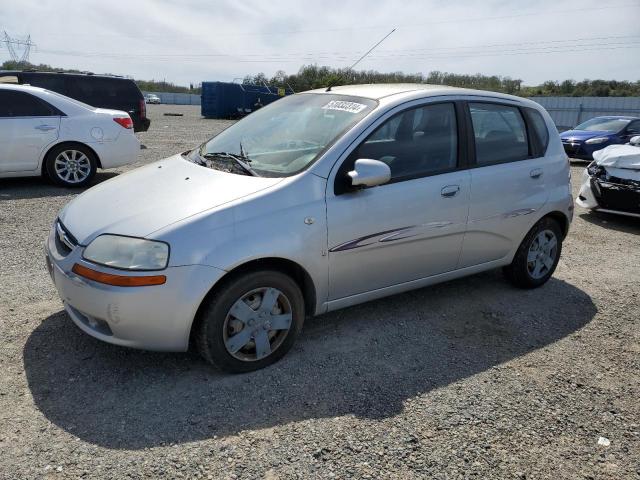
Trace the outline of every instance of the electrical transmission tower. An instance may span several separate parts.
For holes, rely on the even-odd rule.
[[[29,56],[31,47],[36,45],[31,41],[30,35],[27,36],[26,40],[21,40],[10,37],[8,33],[5,30],[3,37],[0,41],[0,43],[4,43],[8,51],[12,61],[20,63],[25,63],[29,62]],[[21,56],[16,51],[15,46],[20,46],[23,48]]]

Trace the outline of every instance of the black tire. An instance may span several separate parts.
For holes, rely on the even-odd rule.
[[[97,170],[97,159],[94,153],[86,146],[79,144],[63,144],[53,148],[47,155],[45,162],[45,170],[48,178],[55,183],[61,186],[76,188],[84,187],[90,183],[95,175]],[[61,171],[56,164],[58,159],[63,162],[65,154],[69,161],[69,167],[65,170]]]
[[[561,254],[563,237],[561,229],[558,223],[551,218],[547,217],[542,219],[534,225],[524,238],[517,251],[511,264],[503,268],[503,272],[505,276],[511,283],[517,287],[525,289],[530,289],[539,287],[548,281],[553,274],[555,270]],[[532,265],[528,258],[532,245],[540,234],[545,231],[549,231],[553,233],[557,242],[552,266],[545,270],[544,274],[536,279],[530,270]]]
[[[224,282],[205,302],[200,312],[194,338],[196,346],[201,356],[207,361],[221,370],[232,373],[249,372],[263,368],[279,360],[290,350],[303,326],[305,314],[304,298],[300,289],[294,280],[284,273],[272,270],[265,270],[237,275]],[[286,298],[279,297],[278,302],[287,300],[292,319],[289,329],[276,331],[280,336],[278,346],[265,357],[258,359],[239,359],[228,350],[224,340],[228,330],[227,317],[236,302],[252,292],[263,288],[278,289]],[[276,346],[276,337],[268,341]],[[244,323],[242,330],[251,328]],[[252,335],[251,341],[257,343]],[[257,358],[257,346],[255,352]]]

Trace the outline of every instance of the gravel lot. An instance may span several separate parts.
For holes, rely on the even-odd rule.
[[[589,214],[579,208],[554,279],[536,291],[519,291],[509,286],[495,271],[346,309],[308,321],[298,343],[284,360],[264,371],[232,377],[213,370],[193,354],[160,354],[123,349],[98,342],[78,330],[67,317],[44,268],[42,245],[57,211],[78,193],[30,179],[0,181],[0,478],[306,478],[547,478],[640,479],[640,220]],[[136,166],[194,146],[229,123],[200,119],[198,107],[150,106],[151,130],[139,136],[147,147]],[[119,173],[105,172],[96,177],[98,183]],[[582,166],[573,167],[575,191]],[[163,117],[165,111],[185,113],[183,117]],[[597,444],[600,436],[610,440],[609,446]]]

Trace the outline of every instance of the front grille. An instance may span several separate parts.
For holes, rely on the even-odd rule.
[[[56,220],[55,227],[55,235],[56,245],[60,253],[65,256],[69,254],[78,244],[77,240],[75,238],[62,223],[60,220]]]
[[[563,145],[564,149],[567,154],[575,154],[580,152],[581,146],[580,144],[564,142],[563,140]]]

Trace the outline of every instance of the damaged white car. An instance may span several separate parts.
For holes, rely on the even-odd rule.
[[[640,217],[640,135],[631,139],[629,144],[621,145],[613,145],[593,153],[594,161],[588,166],[583,175],[583,181],[577,201],[579,206],[593,210],[630,216]]]

